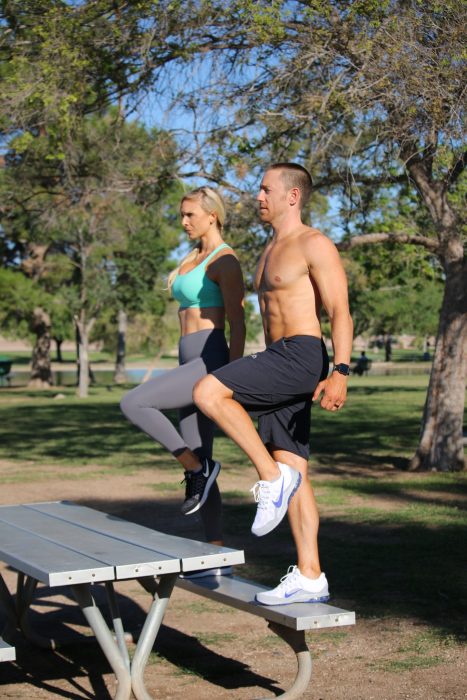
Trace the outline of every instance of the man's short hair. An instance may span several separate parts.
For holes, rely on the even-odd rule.
[[[266,170],[279,170],[281,174],[281,177],[287,189],[298,188],[301,194],[300,201],[301,210],[308,201],[312,192],[313,184],[311,176],[307,169],[298,164],[289,162],[279,162],[271,165]]]

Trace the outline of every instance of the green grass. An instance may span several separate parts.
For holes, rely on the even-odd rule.
[[[154,484],[150,485],[151,489],[158,492],[180,492],[180,480],[176,482],[166,482]]]
[[[445,634],[436,629],[428,629],[414,635],[397,648],[392,658],[384,658],[370,664],[371,668],[392,673],[408,672],[413,670],[430,668],[444,663],[446,659],[446,652],[460,646],[462,642],[451,634]]]
[[[389,672],[398,674],[402,672],[412,671],[418,669],[426,669],[440,664],[444,662],[444,659],[440,657],[434,656],[425,657],[417,655],[411,655],[398,659],[384,659],[370,665],[370,667],[376,670]]]
[[[208,645],[217,646],[225,644],[234,641],[238,639],[238,635],[231,633],[220,633],[214,632],[194,632],[193,634],[201,644]]]
[[[321,563],[329,579],[334,603],[357,610],[357,617],[376,617],[382,621],[402,616],[426,623],[441,636],[464,640],[467,605],[467,583],[465,561],[467,526],[467,473],[410,474],[402,470],[416,448],[427,383],[426,376],[350,377],[348,404],[342,412],[330,414],[315,406],[312,412],[311,471],[321,512],[320,541]],[[173,462],[163,450],[125,420],[119,410],[119,400],[128,387],[93,387],[87,400],[78,399],[73,388],[60,389],[66,398],[54,399],[55,391],[38,392],[4,388],[0,390],[0,458],[13,466],[2,470],[2,483],[43,482],[55,477],[58,464],[62,480],[130,474],[149,468],[168,473],[155,488],[150,506],[152,527],[158,503],[165,504],[180,486],[172,482]],[[244,549],[247,563],[238,573],[274,586],[296,558],[288,525],[285,520],[271,537],[256,539],[249,533],[255,509],[251,494],[233,488],[224,495],[224,519],[227,544]],[[231,441],[218,434],[214,452],[228,475],[254,474],[246,457]],[[403,670],[403,664],[415,664],[418,651],[407,649],[404,657],[385,660],[388,670]],[[125,518],[133,513],[131,499],[122,494],[121,508]],[[194,613],[212,609],[212,605],[200,601]],[[441,653],[435,643],[430,664]],[[105,510],[105,493],[97,496]],[[134,514],[142,518],[140,506]]]
[[[86,400],[76,398],[74,387],[59,390],[66,398],[55,399],[56,391],[37,391],[4,388],[0,390],[0,458],[51,464],[76,465],[98,462],[113,471],[152,467],[156,458],[161,468],[169,464],[163,449],[151,443],[145,435],[126,422],[119,409],[119,400],[128,387],[92,387]],[[400,467],[412,455],[416,446],[427,381],[423,376],[403,377],[351,378],[348,403],[344,411],[332,414],[315,407],[312,412],[312,462],[324,465],[333,465],[342,460],[347,464],[380,466],[390,464]],[[243,470],[247,465],[243,454],[231,441],[220,435],[216,445],[216,455],[233,469]]]
[[[345,409],[337,413],[330,413],[314,407],[312,411],[312,434],[311,443],[312,459],[322,464],[333,464],[338,460],[361,466],[378,466],[392,465],[398,467],[403,466],[412,455],[415,449],[419,433],[421,417],[425,400],[428,378],[424,376],[409,375],[404,377],[393,376],[363,377],[351,377],[349,383],[349,395]]]

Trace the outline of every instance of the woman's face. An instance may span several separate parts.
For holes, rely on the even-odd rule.
[[[210,231],[215,222],[215,215],[207,213],[196,199],[186,199],[181,202],[180,212],[182,225],[190,240],[197,240]]]

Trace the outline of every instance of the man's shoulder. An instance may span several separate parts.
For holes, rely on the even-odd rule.
[[[320,247],[334,246],[334,245],[327,235],[318,229],[310,226],[306,226],[300,234],[300,243],[307,249],[319,248]]]
[[[326,260],[334,260],[338,254],[335,244],[328,236],[318,229],[313,227],[306,227],[301,236],[301,249],[306,260],[309,266],[319,265]]]
[[[304,225],[302,230],[300,233],[300,237],[307,241],[319,239],[321,237],[326,237],[325,234],[318,229],[312,226]]]

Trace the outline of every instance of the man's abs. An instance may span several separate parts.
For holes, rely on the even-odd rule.
[[[276,291],[271,293],[264,293],[259,296],[260,306],[266,343],[267,345],[283,337],[288,337],[296,335],[308,335],[321,338],[321,331],[319,319],[315,306],[315,301],[311,294],[306,301],[301,297],[297,298],[290,294],[285,295],[283,299]]]

